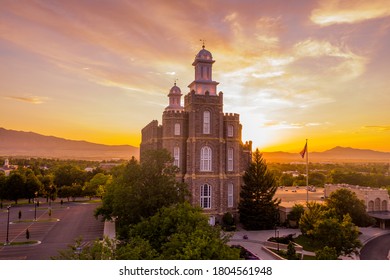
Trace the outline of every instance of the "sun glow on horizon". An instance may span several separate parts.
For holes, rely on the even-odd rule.
[[[390,152],[390,90],[388,76],[390,69],[390,4],[388,0],[357,1],[347,0],[303,0],[291,10],[292,3],[280,0],[226,2],[221,0],[169,3],[153,0],[144,3],[102,0],[92,5],[87,1],[62,1],[55,5],[30,1],[23,4],[12,0],[3,3],[1,11],[0,53],[2,60],[0,67],[0,127],[104,144],[140,146],[141,129],[152,120],[161,121],[161,115],[168,102],[168,93],[175,80],[185,96],[194,77],[192,62],[201,45],[198,38],[205,38],[206,48],[213,54],[213,80],[219,82],[217,90],[224,92],[224,111],[240,114],[243,141],[253,141],[253,147],[265,151],[299,152],[308,137],[311,151],[322,151],[338,146],[370,149]],[[189,14],[187,10],[195,10],[200,12]]]

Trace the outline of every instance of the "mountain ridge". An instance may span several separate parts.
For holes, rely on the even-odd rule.
[[[67,159],[103,160],[118,159],[130,159],[132,156],[139,157],[139,148],[129,145],[109,145],[94,143],[83,140],[74,140],[66,139],[54,136],[48,136],[32,132],[19,131],[0,128],[0,156],[25,157],[41,157]]]
[[[309,161],[312,162],[390,162],[390,152],[375,151],[375,150],[336,146],[336,147],[330,149],[322,152],[309,152]],[[263,155],[266,160],[272,162],[305,162],[305,161],[298,152],[294,153],[285,152],[279,151],[281,152],[263,152]]]
[[[40,157],[66,159],[100,160],[121,159],[129,159],[134,156],[139,159],[139,147],[135,147],[130,145],[109,145],[94,143],[83,140],[74,140],[66,139],[55,136],[48,136],[29,131],[30,132],[7,129],[0,127],[0,157]],[[322,152],[309,152],[309,162],[390,162],[390,153],[366,149],[358,149],[350,147],[345,147],[338,146]],[[281,151],[275,152],[263,152],[263,157],[269,162],[288,162],[305,163],[305,159],[302,159],[299,153],[293,153]]]

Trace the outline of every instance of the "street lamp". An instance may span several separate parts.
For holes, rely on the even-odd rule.
[[[7,206],[7,216],[8,214],[7,223],[6,239],[6,243],[3,245],[8,245],[10,244],[9,239],[9,223],[10,211],[11,205]]]
[[[279,253],[279,230],[275,231],[277,232],[277,250]]]
[[[51,210],[51,205],[52,191],[52,185],[50,185],[49,188],[49,207]]]
[[[37,221],[36,215],[37,207],[37,192],[35,192],[34,204],[35,208],[34,217],[34,221]]]

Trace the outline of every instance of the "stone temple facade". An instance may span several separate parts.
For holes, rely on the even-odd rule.
[[[156,119],[151,122],[142,129],[142,141],[140,146],[141,160],[143,152],[150,149],[166,149],[171,152],[174,159],[174,164],[178,166],[180,170],[177,179],[186,182],[190,188],[191,196],[190,200],[193,205],[200,206],[209,217],[211,225],[219,221],[222,215],[227,212],[237,213],[243,174],[251,160],[252,142],[243,143],[241,134],[242,130],[238,114],[223,113],[223,92],[216,93],[218,82],[212,80],[212,66],[214,62],[212,54],[203,47],[192,62],[195,69],[195,79],[189,86],[189,92],[184,97],[184,107],[181,100],[182,95],[181,90],[176,84],[171,88],[168,95],[169,103],[162,114],[162,122],[161,126]]]

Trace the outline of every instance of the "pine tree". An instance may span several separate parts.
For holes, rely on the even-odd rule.
[[[278,206],[281,200],[273,197],[277,189],[277,185],[273,174],[267,170],[267,166],[258,149],[257,148],[253,155],[251,164],[250,164],[243,177],[244,184],[240,194],[241,200],[239,205],[240,221],[246,230],[272,229],[278,221]]]

